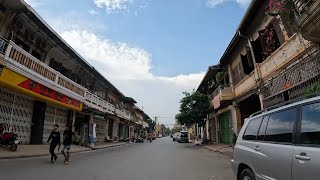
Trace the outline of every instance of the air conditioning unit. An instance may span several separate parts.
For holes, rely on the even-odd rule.
[[[34,33],[30,33],[28,37],[29,40],[33,42],[35,42],[35,38],[36,40]]]

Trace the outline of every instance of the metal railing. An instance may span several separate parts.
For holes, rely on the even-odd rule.
[[[7,44],[7,40],[1,36],[0,37],[0,53],[4,55],[5,53],[6,48]]]
[[[310,7],[316,0],[293,0],[293,3],[296,16],[299,17],[303,15]]]
[[[262,88],[262,93],[264,97],[264,102],[265,106],[269,106],[285,101],[284,97],[283,92],[286,92],[286,96],[288,100],[297,98],[302,96],[305,94],[305,90],[315,84],[320,82],[320,50],[317,51],[309,55],[304,58],[298,63],[293,65],[282,73],[277,75],[276,77],[270,80],[265,82]]]

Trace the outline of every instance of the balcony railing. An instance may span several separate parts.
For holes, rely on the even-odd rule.
[[[0,53],[4,55],[5,54],[5,50],[7,45],[7,40],[4,38],[0,36]]]
[[[225,84],[227,85],[221,85],[215,89],[213,93],[210,96],[210,100],[212,100],[215,96],[219,95],[220,96],[220,100],[229,100],[233,98],[233,94],[232,89],[230,86],[230,84]]]
[[[62,92],[60,93],[65,93],[71,97],[75,97],[89,106],[106,113],[115,114],[120,117],[128,120],[132,120],[132,116],[129,112],[115,108],[115,106],[99,97],[91,93],[85,88],[79,85],[39,60],[15,44],[14,42],[10,41],[7,44],[6,40],[0,37],[0,53],[5,54],[5,62],[8,67],[14,70],[18,70],[23,75],[25,75],[29,78],[35,78],[39,79],[50,87],[51,86],[56,90]]]
[[[320,50],[319,50],[302,59],[302,60],[274,78],[270,80],[265,82],[264,86],[262,89],[262,93],[264,97],[264,106],[267,107],[273,105],[273,104],[282,102],[286,100],[294,99],[302,96],[305,94],[305,90],[315,84],[320,82],[320,66],[319,68],[320,60]],[[286,95],[282,94],[286,91]]]
[[[255,86],[255,83],[257,78],[255,76],[255,71],[252,72],[252,73],[247,76],[242,80],[241,80],[239,84],[237,84],[234,88],[234,95],[235,97],[240,95],[248,91]]]
[[[36,77],[40,77],[43,81],[50,84],[55,84],[53,85],[59,88],[57,89],[65,89],[69,90],[72,96],[75,92],[82,101],[83,101],[85,97],[84,98],[86,90],[84,87],[83,87],[74,82],[57,71],[53,69],[30,54],[15,44],[14,42],[10,41],[6,50],[5,55],[5,59],[15,68],[17,68],[23,71]]]
[[[293,0],[293,3],[295,8],[296,16],[298,16],[298,17],[303,15],[304,13],[308,11],[312,4],[316,2],[314,1],[318,1],[316,0]]]
[[[295,34],[287,41],[283,44],[265,60],[260,64],[259,65],[261,78],[263,79],[267,78],[273,73],[280,69],[293,60],[300,54],[308,48],[311,44],[307,41],[302,38],[297,34]]]
[[[114,114],[121,118],[128,120],[132,120],[132,116],[131,115],[128,111],[119,109],[117,108],[112,104],[108,102],[88,91],[86,93],[86,100],[85,104],[89,106],[90,107],[100,110],[102,112],[108,113],[110,114]]]

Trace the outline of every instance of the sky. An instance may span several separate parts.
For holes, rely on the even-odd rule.
[[[66,0],[26,0],[56,32],[125,95],[132,97],[137,101],[137,105],[142,108],[152,118],[158,116],[159,123],[174,124],[174,116],[179,112],[179,102],[182,97],[182,92],[197,89],[208,67],[218,62],[233,36],[246,10],[250,0]]]

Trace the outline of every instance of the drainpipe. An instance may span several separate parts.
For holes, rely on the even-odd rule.
[[[257,65],[253,49],[251,42],[252,38],[250,37],[245,36],[241,34],[240,30],[238,28],[238,34],[239,36],[247,39],[248,41],[249,46],[252,56],[255,69],[256,69],[255,74],[256,81],[261,78],[260,75],[260,70],[258,65]]]

